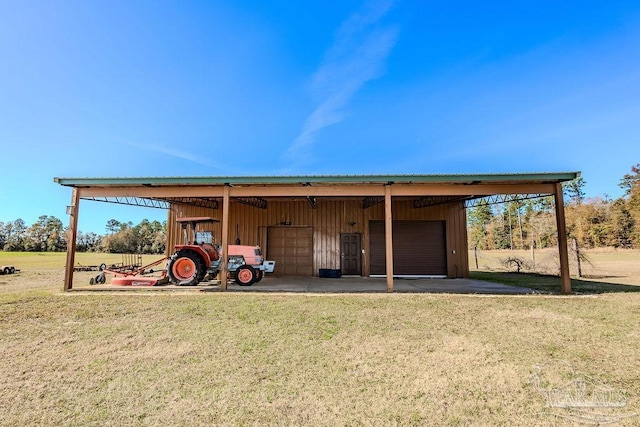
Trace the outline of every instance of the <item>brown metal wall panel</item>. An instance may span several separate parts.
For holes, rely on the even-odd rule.
[[[216,210],[207,208],[183,205],[172,205],[168,213],[167,232],[167,255],[173,253],[173,247],[177,244],[183,244],[184,240],[181,227],[176,222],[176,218],[189,217],[209,217],[221,219],[221,210]],[[212,223],[210,224],[203,224],[201,229],[204,231],[212,231],[216,240],[221,241],[221,223]]]
[[[445,221],[439,220],[422,221],[416,220],[394,220],[393,227],[394,274],[415,275],[447,275],[446,243],[445,234]],[[384,254],[384,222],[375,220],[370,222],[371,266],[371,274],[385,274],[387,269]]]

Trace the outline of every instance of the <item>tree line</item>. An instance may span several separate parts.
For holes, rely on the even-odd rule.
[[[585,181],[581,177],[563,184],[567,230],[568,238],[582,247],[589,248],[605,247],[628,248],[640,248],[640,162],[631,168],[631,172],[622,176],[619,185],[624,191],[624,195],[614,200],[606,196],[586,199],[584,191]],[[557,245],[555,210],[553,196],[531,199],[521,199],[493,205],[482,201],[467,211],[469,247],[481,249],[518,249],[543,248]]]
[[[608,197],[585,198],[584,189],[585,182],[581,177],[563,184],[568,237],[584,248],[608,247],[625,248],[640,248],[640,162],[621,178],[619,185],[624,191],[624,195],[614,200]],[[518,249],[543,248],[557,245],[557,238],[554,201],[552,196],[531,199],[518,199],[493,205],[482,201],[467,211],[469,247],[487,250],[496,249]],[[78,251],[92,252],[160,254],[166,251],[167,227],[166,222],[143,220],[137,225],[112,219],[106,223],[106,235],[78,232],[76,244]],[[65,251],[67,247],[67,230],[59,219],[53,216],[42,215],[35,223],[29,226],[21,219],[0,224],[0,250],[44,252]]]
[[[151,254],[165,254],[167,229],[166,222],[143,220],[135,226],[132,222],[121,222],[111,218],[106,225],[106,234],[102,235],[93,232],[85,233],[81,231],[77,232],[76,250],[82,252],[134,253]],[[0,222],[0,250],[9,251],[53,252],[66,251],[67,247],[67,235],[68,227],[64,227],[62,221],[54,216],[41,215],[35,223],[29,226],[20,218],[6,223]]]

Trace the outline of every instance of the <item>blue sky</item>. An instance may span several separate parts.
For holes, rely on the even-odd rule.
[[[55,215],[67,223],[65,209],[72,192],[53,183],[53,177],[82,177],[430,173],[472,173],[582,171],[588,196],[621,196],[618,181],[640,158],[640,1],[437,2],[417,1],[226,1],[10,1],[0,0],[0,222],[22,218],[29,226],[41,215]],[[165,220],[165,211],[82,202],[79,229],[101,233],[108,218],[137,223],[143,218]]]

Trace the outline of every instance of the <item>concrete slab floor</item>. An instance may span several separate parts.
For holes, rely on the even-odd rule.
[[[343,277],[339,278],[298,277],[266,277],[261,282],[248,286],[240,286],[234,283],[228,285],[227,291],[256,292],[291,292],[314,293],[387,293],[386,278]],[[394,283],[394,293],[446,293],[469,294],[527,294],[536,293],[534,289],[510,286],[496,283],[469,279],[407,279],[395,278]]]
[[[387,293],[386,278],[371,278],[344,276],[340,278],[299,277],[266,277],[261,281],[250,286],[240,286],[230,281],[227,287],[227,292],[236,292],[323,293]],[[394,283],[394,293],[440,293],[463,294],[494,294],[499,295],[540,293],[530,288],[518,287],[471,279],[430,279],[418,278],[407,279],[395,278]],[[121,291],[142,290],[157,291],[168,290],[211,292],[220,292],[220,286],[214,282],[204,282],[194,287],[169,285],[155,286],[127,286],[103,285],[74,287],[73,291]]]

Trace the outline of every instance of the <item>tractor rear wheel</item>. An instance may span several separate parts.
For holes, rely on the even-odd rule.
[[[236,270],[235,275],[235,279],[236,283],[242,286],[249,286],[253,284],[256,278],[255,270],[251,266],[247,265],[242,265]]]
[[[169,277],[172,283],[184,286],[194,286],[198,284],[206,272],[203,261],[199,255],[190,251],[179,251],[170,258],[167,267]]]

